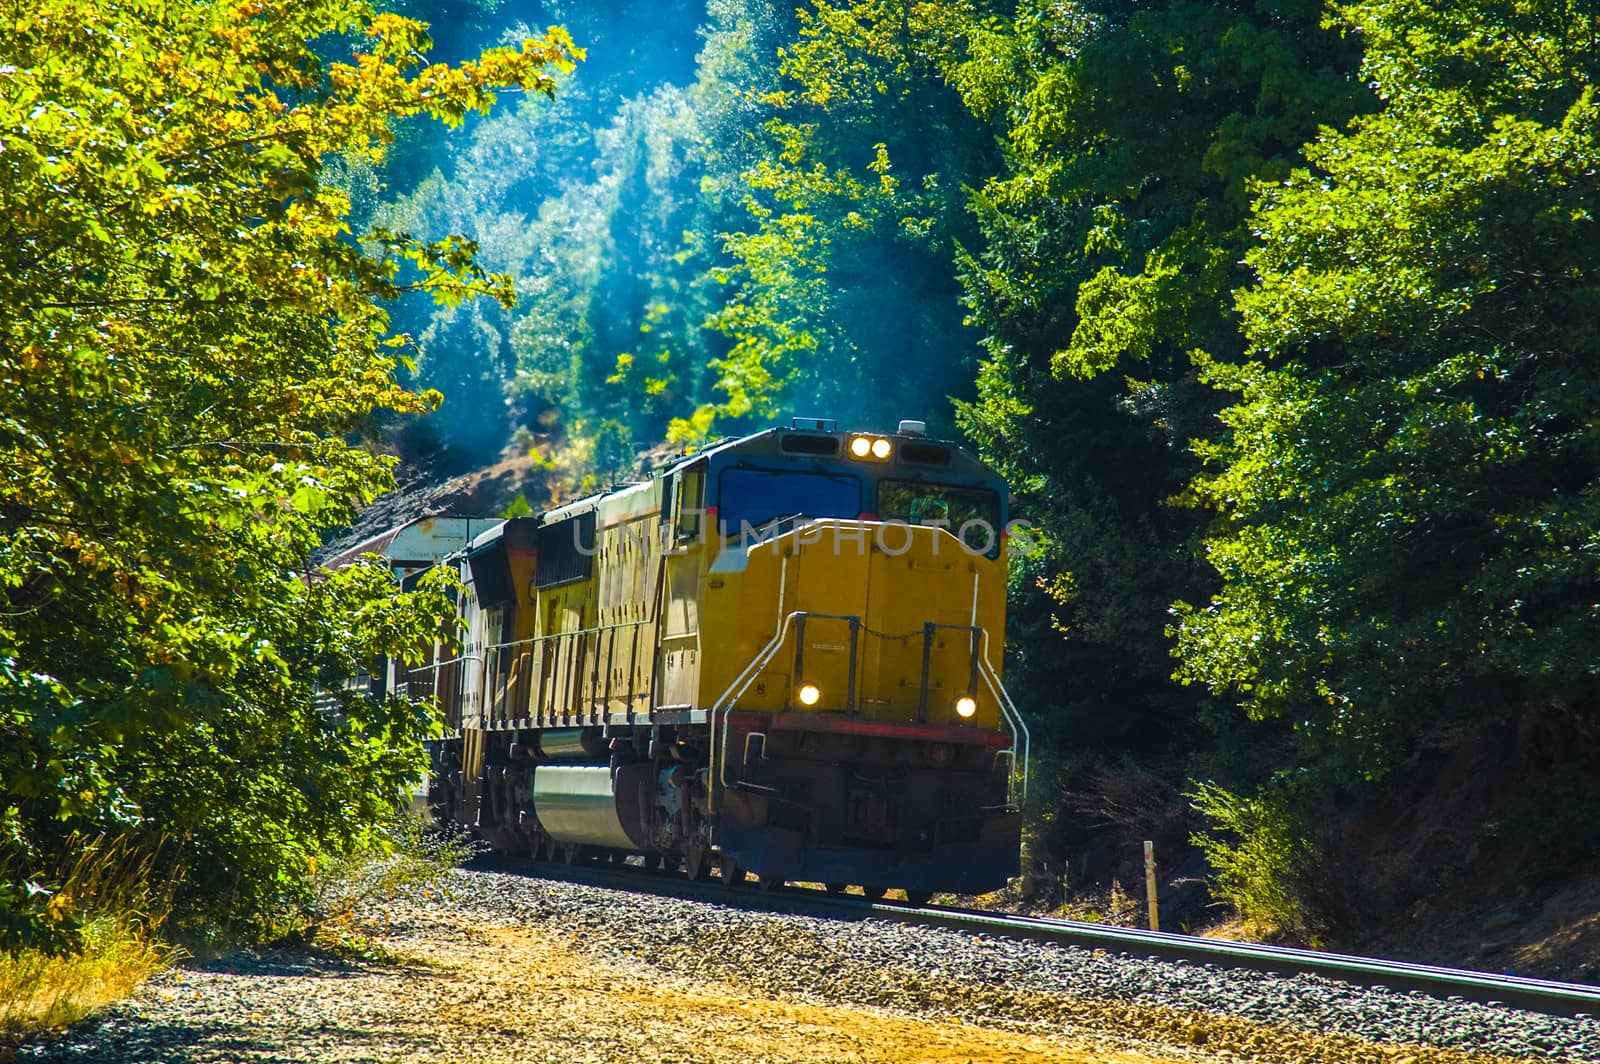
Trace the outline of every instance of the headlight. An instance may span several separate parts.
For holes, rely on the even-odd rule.
[[[969,695],[964,695],[957,699],[955,703],[955,710],[958,716],[962,718],[970,718],[974,716],[977,710],[977,704],[974,698]]]
[[[798,695],[799,701],[806,706],[812,706],[816,705],[820,698],[820,690],[815,684],[805,684],[799,688]]]
[[[849,445],[849,450],[852,456],[859,459],[871,458],[882,461],[889,458],[893,450],[893,443],[889,438],[866,435],[859,435],[851,438]]]

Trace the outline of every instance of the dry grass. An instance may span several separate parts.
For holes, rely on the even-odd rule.
[[[158,932],[168,913],[171,882],[151,882],[157,853],[128,839],[103,837],[80,840],[76,856],[55,881],[63,883],[52,900],[52,907],[79,920],[81,927],[76,951],[60,956],[30,949],[0,954],[0,1045],[34,1031],[61,1027],[78,1021],[106,1005],[126,997],[152,973],[176,959],[177,951],[159,940]]]
[[[91,921],[85,928],[81,952],[56,958],[30,949],[12,955],[0,954],[0,1029],[8,1039],[34,1031],[70,1025],[106,1005],[128,996],[134,989],[169,960],[171,950],[148,937],[140,926],[110,916]]]

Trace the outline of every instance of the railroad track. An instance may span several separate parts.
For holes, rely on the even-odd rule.
[[[680,875],[628,865],[602,864],[563,864],[501,859],[504,869],[545,878],[759,910],[853,921],[873,919],[940,927],[1002,937],[1067,944],[1125,954],[1257,970],[1283,975],[1311,974],[1365,986],[1383,986],[1443,998],[1504,1005],[1556,1016],[1600,1016],[1600,986],[1587,985],[1293,948],[1230,941],[1064,920],[931,905],[920,906],[798,889],[765,890],[755,887],[691,881]]]

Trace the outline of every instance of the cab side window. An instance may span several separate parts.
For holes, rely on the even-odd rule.
[[[699,541],[704,515],[705,472],[703,467],[682,473],[679,478],[674,540],[678,545]]]

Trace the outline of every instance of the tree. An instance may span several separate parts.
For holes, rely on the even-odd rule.
[[[704,329],[708,239],[700,187],[707,147],[688,81],[705,5],[684,0],[647,4],[630,1],[604,4],[541,3],[534,10],[565,22],[576,39],[591,43],[583,64],[563,79],[555,105],[532,100],[473,122],[465,135],[434,145],[413,134],[380,173],[350,175],[374,193],[369,218],[382,225],[415,233],[456,232],[476,242],[480,263],[514,278],[520,301],[512,310],[484,302],[444,308],[419,295],[401,300],[394,320],[417,340],[415,383],[444,390],[450,398],[440,410],[409,421],[398,442],[409,458],[427,450],[434,469],[459,470],[495,460],[509,440],[538,449],[555,495],[592,478],[593,437],[602,421],[619,419],[642,440],[661,437],[671,412],[698,405],[715,335]],[[413,0],[424,11],[439,0]]]
[[[0,434],[0,706],[1,864],[19,874],[50,865],[74,829],[180,841],[193,899],[230,899],[249,917],[291,900],[311,856],[358,846],[415,774],[427,707],[347,692],[332,711],[311,704],[312,680],[336,689],[380,653],[407,654],[449,608],[440,586],[401,595],[381,568],[360,566],[319,581],[295,575],[321,536],[391,484],[390,461],[351,441],[380,413],[422,411],[439,397],[404,390],[381,301],[413,287],[450,303],[479,293],[510,300],[508,282],[474,266],[470,242],[375,231],[363,249],[347,231],[348,197],[322,180],[331,157],[381,160],[394,119],[426,114],[453,124],[490,106],[500,88],[548,92],[574,51],[560,30],[454,67],[427,63],[424,26],[347,0],[311,0],[298,4],[36,0],[5,4],[0,60],[0,379],[6,394]]]
[[[1203,606],[1184,605],[1178,630],[1181,676],[1240,702],[1253,719],[1294,721],[1302,760],[1328,781],[1359,789],[1388,777],[1425,745],[1445,745],[1519,721],[1522,735],[1553,729],[1556,760],[1569,765],[1591,752],[1600,644],[1595,610],[1600,520],[1600,343],[1591,327],[1600,293],[1597,109],[1594,13],[1545,3],[1429,5],[1405,0],[1374,0],[1341,11],[1368,46],[1364,69],[1385,104],[1381,112],[1323,134],[1307,152],[1309,166],[1263,188],[1250,223],[1259,241],[1247,258],[1257,280],[1237,299],[1252,357],[1241,365],[1209,365],[1208,379],[1240,396],[1222,415],[1229,433],[1203,449],[1209,466],[1194,495],[1220,512],[1205,545],[1223,587]]]
[[[830,415],[856,423],[892,426],[902,416],[926,417],[938,434],[951,433],[947,396],[967,392],[977,349],[973,337],[964,333],[953,262],[956,244],[968,230],[965,184],[979,179],[993,160],[992,139],[943,77],[959,56],[969,5],[901,0],[814,1],[798,10],[792,33],[779,42],[777,66],[748,92],[761,109],[760,149],[736,172],[745,214],[721,240],[729,260],[712,274],[727,286],[726,302],[711,318],[732,347],[714,362],[721,395],[672,427],[674,436],[692,441],[709,433],[714,420],[761,423],[785,409]]]
[[[1021,687],[1046,693],[1039,714],[1072,748],[1184,746],[1194,741],[1199,699],[1170,682],[1168,604],[1176,597],[1204,597],[1212,583],[1195,550],[1202,517],[1169,505],[1199,467],[1189,441],[1214,436],[1219,398],[1196,378],[1195,353],[1227,365],[1245,349],[1231,292],[1243,283],[1250,182],[1287,178],[1306,138],[1367,106],[1354,74],[1357,45],[1323,28],[1320,2],[1208,3],[1180,0],[1143,5],[1026,0],[973,22],[968,58],[949,74],[971,108],[1001,126],[1005,165],[982,184],[972,203],[981,235],[962,262],[970,323],[981,331],[986,357],[977,375],[977,401],[958,405],[960,426],[1012,483],[1019,504],[1041,526],[1048,552],[1031,561],[1014,598]]]

